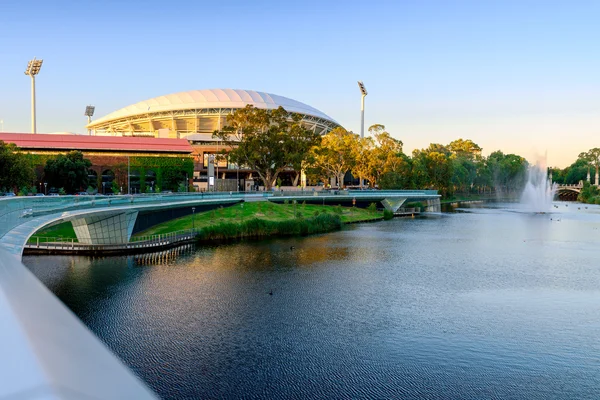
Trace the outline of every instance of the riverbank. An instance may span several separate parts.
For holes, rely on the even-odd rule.
[[[288,221],[296,219],[303,219],[307,220],[317,215],[326,214],[338,215],[342,224],[374,221],[383,219],[383,213],[379,211],[348,207],[307,204],[278,204],[267,202],[253,202],[251,203],[241,203],[234,206],[207,211],[186,216],[156,225],[144,231],[136,233],[132,238],[134,240],[146,236],[169,234],[175,232],[193,229],[197,230],[225,223],[242,224],[253,219],[275,222]],[[67,222],[38,231],[30,240],[30,244],[36,242],[37,238],[44,239],[51,239],[78,242],[71,223]]]
[[[338,215],[342,224],[373,221],[383,219],[383,213],[379,211],[349,207],[308,204],[279,204],[268,202],[254,202],[250,203],[242,203],[232,206],[186,216],[156,225],[132,236],[138,237],[161,234],[188,229],[194,229],[199,230],[224,224],[242,225],[251,220],[258,220],[279,223],[297,220],[309,220],[319,215],[326,214]]]

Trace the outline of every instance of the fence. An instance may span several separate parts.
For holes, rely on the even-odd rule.
[[[30,239],[24,249],[60,250],[71,251],[123,251],[141,249],[159,248],[192,241],[200,229],[188,229],[164,234],[160,234],[136,237],[132,237],[128,243],[118,244],[93,244],[79,243],[73,238],[34,237]]]

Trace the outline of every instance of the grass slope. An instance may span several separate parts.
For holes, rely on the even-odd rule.
[[[382,212],[371,212],[365,209],[349,208],[338,206],[328,206],[308,204],[299,204],[295,206],[291,204],[277,204],[269,202],[251,202],[249,203],[241,203],[230,207],[218,209],[195,214],[194,228],[201,228],[222,223],[242,223],[252,219],[257,219],[269,221],[282,221],[294,219],[294,206],[297,213],[306,219],[325,212],[339,215],[343,224],[359,221],[382,219]],[[138,233],[134,236],[141,236],[168,233],[179,230],[191,229],[193,216],[189,215],[154,226],[147,230]]]
[[[156,225],[133,236],[142,236],[168,233],[192,228],[192,220],[194,219],[194,225],[197,229],[226,223],[243,223],[255,219],[276,222],[294,220],[294,210],[305,219],[311,218],[318,214],[328,213],[339,215],[342,223],[348,223],[381,219],[383,214],[379,211],[373,212],[365,209],[323,205],[305,204],[277,204],[269,202],[251,202],[249,203],[242,203],[229,207],[198,213],[194,217],[190,215]],[[37,237],[47,237],[69,239],[76,238],[71,222],[66,222],[39,231],[29,240],[34,242]]]

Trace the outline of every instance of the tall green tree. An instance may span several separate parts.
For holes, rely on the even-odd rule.
[[[6,143],[0,140],[0,190],[15,190],[24,186],[30,186],[35,175],[32,167],[30,166],[25,154],[21,153],[20,149],[14,143]]]
[[[357,135],[342,128],[338,127],[333,130],[322,137],[320,145],[314,146],[311,150],[310,161],[311,163],[309,167],[312,174],[323,178],[336,178],[339,187],[343,187],[343,180],[346,173],[354,168],[357,143],[359,139]]]
[[[84,158],[82,152],[78,151],[72,151],[64,155],[62,154],[55,158],[47,161],[44,170],[45,177],[50,187],[63,188],[68,193],[74,193],[78,191],[87,189],[89,181],[88,176],[88,171],[91,166],[90,160]]]
[[[213,136],[221,139],[229,147],[228,154],[229,160],[236,164],[245,166],[256,171],[268,191],[274,185],[280,173],[286,169],[299,169],[306,159],[308,150],[318,143],[320,137],[315,132],[304,127],[301,123],[301,117],[297,115],[290,116],[284,108],[280,107],[275,110],[259,109],[249,105],[244,108],[237,110],[227,118],[227,125],[220,131],[214,131]]]
[[[595,168],[595,185],[597,186],[599,185],[600,171],[600,148],[593,148],[588,151],[580,154],[578,158],[585,160],[589,162],[589,164]]]

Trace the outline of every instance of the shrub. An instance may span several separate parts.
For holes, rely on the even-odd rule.
[[[375,212],[377,211],[377,207],[376,203],[372,202],[372,204],[371,202],[367,208],[368,211],[371,212]]]
[[[384,220],[389,220],[393,218],[394,217],[394,213],[392,211],[385,209],[384,208],[383,215]]]
[[[284,201],[284,205],[288,205],[289,203],[288,199],[285,199]]]
[[[249,237],[259,238],[273,235],[286,236],[308,235],[309,234],[327,232],[340,229],[342,225],[341,219],[338,215],[328,214],[322,214],[308,219],[294,219],[282,221],[268,221],[255,218],[250,220],[239,223],[222,223],[202,228],[196,238],[201,241],[210,240],[228,240]]]

